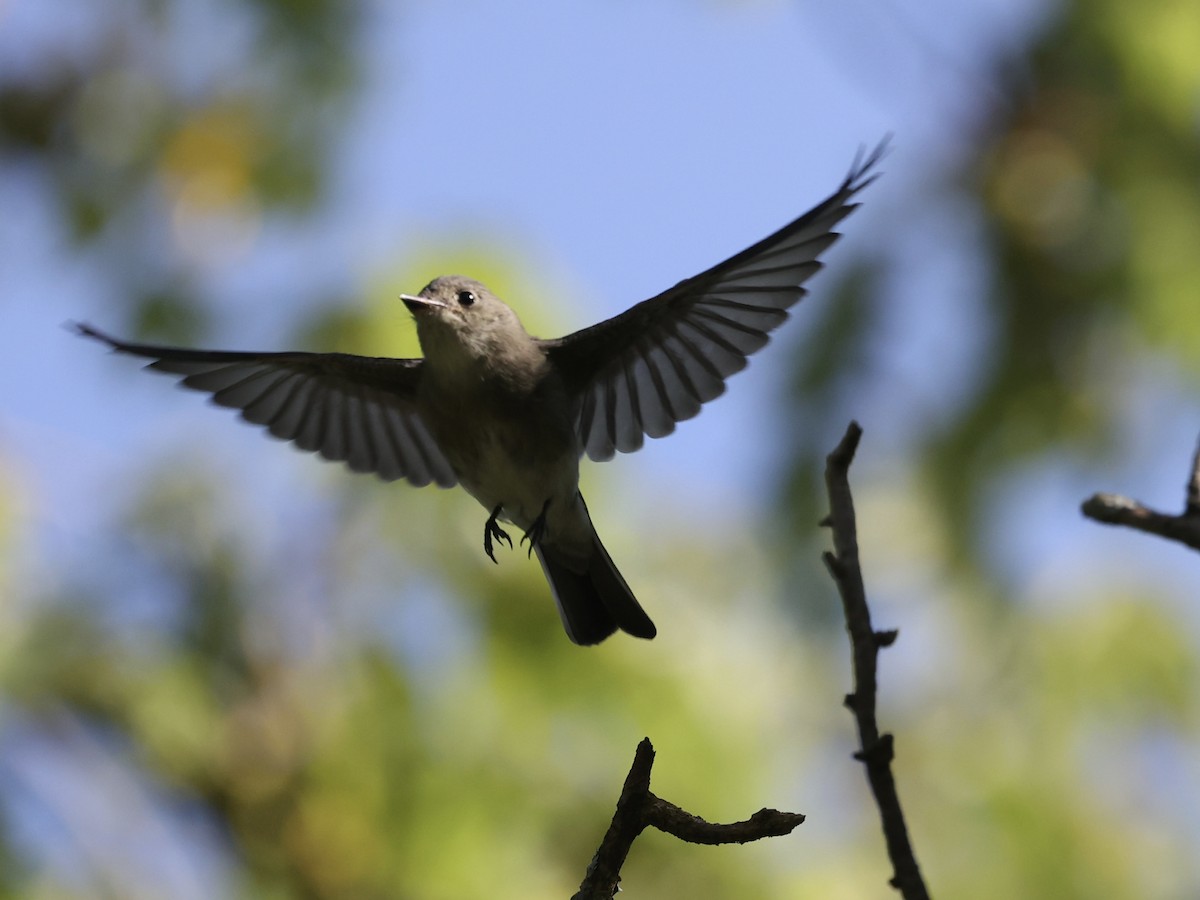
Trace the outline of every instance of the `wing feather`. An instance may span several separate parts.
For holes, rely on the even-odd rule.
[[[193,350],[121,341],[82,323],[77,330],[119,352],[148,359],[147,368],[175,375],[185,387],[209,394],[214,404],[237,409],[246,421],[265,427],[269,434],[332,461],[343,461],[355,472],[372,472],[386,480],[405,479],[418,487],[434,482],[445,488],[456,484],[456,477],[420,415],[415,396],[421,369],[421,360],[365,357],[346,354],[289,353],[252,353]]]
[[[748,357],[768,343],[770,333],[788,319],[788,310],[806,294],[805,282],[823,267],[819,257],[840,237],[834,228],[859,205],[850,201],[877,176],[871,172],[888,150],[886,140],[865,157],[861,153],[838,189],[818,206],[746,250],[607,321],[559,339],[540,342],[578,403],[577,429],[586,454],[594,460],[610,459],[615,452],[633,452],[642,446],[644,436],[660,437],[673,432],[676,423],[697,415],[702,405],[725,391],[725,380],[748,365]]]

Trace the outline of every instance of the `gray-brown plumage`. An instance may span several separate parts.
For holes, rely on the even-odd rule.
[[[641,448],[645,437],[662,437],[725,390],[725,379],[742,368],[805,293],[804,283],[821,267],[819,257],[838,237],[833,228],[857,206],[850,200],[875,177],[869,174],[885,151],[883,143],[865,159],[859,159],[838,189],[823,203],[750,248],[607,321],[559,339],[543,341],[528,334],[513,311],[478,282],[457,275],[436,278],[417,295],[401,295],[415,317],[423,359],[372,358],[336,353],[256,353],[191,350],[120,341],[84,324],[77,329],[121,352],[154,360],[146,367],[180,376],[184,386],[208,393],[217,404],[239,409],[243,418],[302,448],[387,480],[404,479],[414,485],[464,486],[490,513],[484,532],[485,550],[494,561],[494,542],[512,543],[499,521],[517,525],[541,562],[569,637],[578,644],[598,643],[618,629],[648,639],[657,632],[601,544],[578,488],[578,461],[584,453],[596,461]]]

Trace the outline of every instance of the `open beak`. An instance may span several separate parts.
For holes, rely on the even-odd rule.
[[[440,308],[445,305],[439,301],[419,296],[406,294],[401,293],[400,298],[405,304],[408,309],[415,314],[431,308]]]

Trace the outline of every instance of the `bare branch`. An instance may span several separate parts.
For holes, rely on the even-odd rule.
[[[613,900],[620,881],[620,872],[633,842],[648,825],[691,843],[706,844],[744,843],[763,838],[788,834],[805,819],[802,815],[763,809],[746,821],[729,824],[709,823],[654,795],[650,790],[650,775],[655,753],[648,737],[639,743],[632,766],[624,784],[613,819],[573,900]]]
[[[907,900],[927,900],[928,894],[910,842],[890,765],[893,755],[893,737],[889,734],[880,735],[876,718],[878,651],[883,647],[891,645],[897,636],[895,631],[876,632],[873,628],[859,561],[854,506],[847,475],[863,431],[852,421],[838,447],[828,456],[825,476],[831,512],[822,524],[832,528],[834,550],[822,557],[840,592],[852,650],[855,690],[845,698],[845,704],[854,714],[859,733],[860,749],[854,756],[865,765],[869,783],[879,808],[886,842],[894,873],[890,883]]]
[[[735,843],[742,844],[767,837],[787,835],[805,819],[803,815],[778,811],[764,808],[755,813],[747,820],[729,824],[709,823],[652,794],[651,801],[646,811],[649,824],[686,842],[709,845]]]
[[[1175,515],[1158,512],[1133,499],[1118,495],[1103,493],[1096,494],[1082,504],[1081,511],[1087,517],[1104,524],[1121,525],[1181,543],[1195,550],[1200,550],[1200,446],[1198,446],[1193,458],[1185,493],[1185,505],[1183,513]]]
[[[1200,441],[1197,447],[1193,455],[1191,471],[1186,490],[1186,496],[1185,515],[1200,517]]]

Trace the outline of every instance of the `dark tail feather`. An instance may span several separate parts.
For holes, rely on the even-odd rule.
[[[589,645],[601,642],[618,628],[636,637],[650,639],[656,636],[656,627],[641,607],[612,561],[593,528],[592,533],[593,549],[584,572],[578,572],[556,557],[554,547],[536,546],[537,554],[551,588],[569,639],[578,644]]]
[[[591,645],[599,643],[616,631],[617,624],[601,599],[588,574],[575,573],[554,559],[552,547],[549,552],[539,545],[536,552],[550,586],[568,637],[576,644]]]

